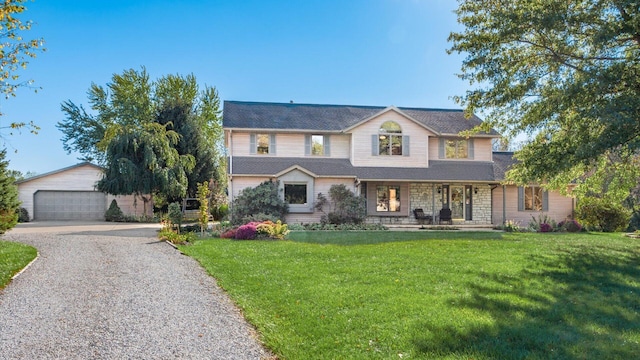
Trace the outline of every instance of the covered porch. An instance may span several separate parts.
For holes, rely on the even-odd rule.
[[[414,225],[431,225],[480,226],[492,226],[492,190],[496,185],[491,183],[449,182],[381,182],[369,181],[360,185],[361,194],[367,199],[367,222],[393,226]],[[450,220],[447,218],[450,210]],[[421,213],[415,209],[422,209]]]

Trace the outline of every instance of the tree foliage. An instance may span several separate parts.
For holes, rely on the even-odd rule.
[[[7,98],[16,96],[16,90],[20,87],[30,86],[33,82],[32,80],[25,81],[21,81],[19,71],[26,68],[29,63],[29,60],[36,57],[38,51],[44,51],[44,41],[42,38],[24,39],[23,34],[31,29],[33,22],[21,20],[19,16],[27,10],[23,4],[25,0],[4,0],[0,6],[0,90],[4,95]],[[20,122],[11,122],[7,127],[11,129],[16,129],[28,126],[31,130],[34,134],[40,129],[32,122],[28,123]]]
[[[508,176],[519,183],[535,180],[549,180],[558,175],[569,172],[587,173],[612,152],[623,159],[634,156],[640,146],[640,33],[640,8],[637,1],[625,0],[462,0],[457,11],[458,20],[464,27],[464,31],[451,33],[449,39],[453,44],[449,51],[466,54],[460,77],[477,87],[456,99],[470,112],[483,111],[486,115],[482,129],[493,128],[511,137],[524,131],[532,140],[515,154],[519,162]]]
[[[223,184],[222,172],[223,162],[217,150],[221,148],[222,134],[218,95],[214,87],[206,87],[201,91],[194,76],[169,75],[152,82],[144,67],[139,71],[129,69],[120,74],[114,74],[110,83],[105,87],[92,84],[87,94],[91,112],[69,100],[60,106],[67,117],[57,125],[64,135],[62,140],[66,151],[77,151],[82,155],[81,160],[95,162],[106,168],[104,178],[97,184],[100,190],[113,194],[134,194],[138,195],[160,193],[167,202],[173,202],[187,195],[195,196],[198,183],[212,180]]]
[[[5,160],[6,150],[2,150],[0,153],[0,235],[4,234],[4,233],[14,227],[17,223],[19,215],[19,210],[20,202],[18,199],[18,190],[13,176],[8,173],[8,161]]]

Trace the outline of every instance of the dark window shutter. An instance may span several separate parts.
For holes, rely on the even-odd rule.
[[[269,150],[269,154],[271,155],[275,155],[276,153],[276,134],[271,134],[270,137]]]
[[[323,147],[324,149],[324,155],[326,156],[330,156],[330,135],[324,135],[323,139],[324,141]]]
[[[405,156],[410,156],[410,136],[403,136],[402,139],[402,155]]]
[[[250,134],[250,154],[256,154],[257,145],[256,144],[256,134]]]
[[[372,135],[372,156],[378,156],[379,154],[379,138],[377,134],[373,134],[375,135]]]
[[[524,187],[520,186],[519,188],[518,186],[518,211],[524,211]]]
[[[543,191],[542,206],[542,211],[549,211],[549,196],[548,191]]]
[[[473,139],[469,139],[468,142],[468,158],[470,159],[474,159],[474,141]]]
[[[444,159],[445,157],[445,139],[443,138],[439,138],[438,157],[440,159]]]

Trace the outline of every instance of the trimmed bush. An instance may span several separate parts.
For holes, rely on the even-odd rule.
[[[108,209],[105,213],[105,221],[112,222],[119,222],[123,221],[124,217],[123,213],[117,204],[117,200],[113,199]]]
[[[235,239],[240,240],[252,240],[256,238],[257,232],[257,224],[255,223],[249,223],[244,225],[243,225],[238,228],[235,234]]]
[[[583,198],[578,203],[576,210],[576,218],[590,230],[609,232],[621,231],[628,226],[631,216],[631,212],[620,204],[613,203],[604,199],[594,198]]]
[[[21,207],[19,210],[18,218],[18,222],[21,223],[28,222],[30,221],[30,217],[27,209]]]

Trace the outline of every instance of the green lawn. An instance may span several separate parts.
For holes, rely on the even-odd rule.
[[[0,241],[0,289],[4,288],[8,283],[13,275],[18,272],[37,256],[37,250],[30,246],[18,243],[4,241]]]
[[[291,234],[292,241],[237,241],[214,239],[200,241],[181,250],[199,260],[242,309],[247,319],[257,327],[265,344],[283,359],[416,359],[634,359],[640,352],[640,242],[617,234],[546,234],[470,233],[448,232],[296,232]]]

